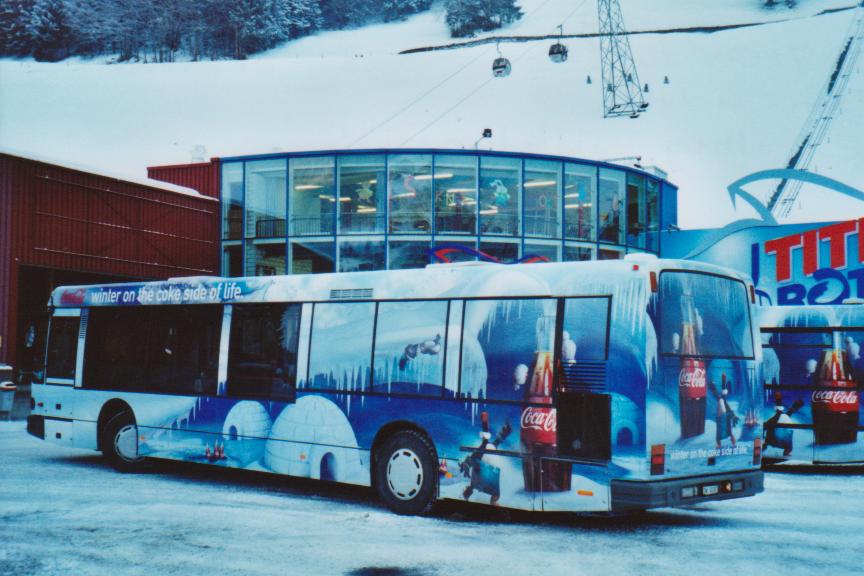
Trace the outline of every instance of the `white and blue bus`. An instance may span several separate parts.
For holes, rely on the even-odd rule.
[[[636,256],[619,261],[517,265],[479,264],[434,265],[418,270],[246,278],[189,278],[149,283],[58,288],[54,292],[43,382],[33,386],[34,408],[28,422],[29,433],[54,443],[99,450],[120,471],[133,471],[148,457],[198,462],[376,487],[384,503],[397,513],[424,513],[438,499],[460,499],[527,510],[617,512],[748,496],[762,491],[760,359],[753,286],[744,275],[709,265]]]
[[[763,348],[765,464],[783,462],[836,465],[864,463],[864,422],[860,410],[860,397],[864,384],[864,362],[861,347],[864,342],[864,304],[855,304],[761,308],[759,312]]]

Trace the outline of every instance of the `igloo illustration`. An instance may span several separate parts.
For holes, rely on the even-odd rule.
[[[619,446],[632,446],[640,443],[641,439],[640,434],[640,426],[641,412],[636,404],[626,396],[616,393],[612,393],[612,413],[616,415],[613,421],[612,438],[614,443]]]
[[[272,421],[267,411],[261,403],[253,401],[240,401],[229,412],[224,422],[222,430],[226,456],[239,462],[241,466],[246,466],[251,463],[259,461],[264,454],[265,445],[271,431]]]
[[[326,398],[318,396],[303,396],[295,404],[284,409],[277,418],[271,430],[271,438],[267,441],[263,465],[275,472],[296,476],[353,483],[368,483],[368,475],[363,467],[355,434],[346,416],[336,404]]]

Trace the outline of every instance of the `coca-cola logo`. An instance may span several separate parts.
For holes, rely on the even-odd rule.
[[[813,403],[840,404],[847,404],[854,405],[858,403],[858,395],[856,391],[819,390],[821,391],[813,391],[811,399]]]
[[[706,370],[703,368],[696,368],[682,368],[679,374],[679,386],[694,388],[706,388]]]
[[[555,432],[557,429],[557,410],[543,408],[529,407],[524,409],[521,418],[521,429],[527,429],[540,430],[546,432]]]

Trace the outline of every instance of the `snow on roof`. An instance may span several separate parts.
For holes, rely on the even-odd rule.
[[[120,173],[114,173],[87,165],[48,157],[3,146],[0,146],[0,154],[3,154],[29,160],[48,164],[101,176],[171,192],[216,201],[215,199],[202,195],[196,190],[153,179],[136,177]]]

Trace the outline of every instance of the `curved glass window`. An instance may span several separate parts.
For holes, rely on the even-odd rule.
[[[429,253],[430,243],[428,239],[424,241],[411,239],[395,239],[391,237],[388,254],[389,256],[388,269],[424,268],[430,261],[430,257]]]
[[[486,255],[505,263],[510,263],[519,258],[520,244],[518,240],[502,239],[500,240],[489,241],[483,240],[480,243],[480,251]]]
[[[535,257],[541,259],[541,261],[556,262],[561,262],[561,247],[560,242],[549,242],[535,241],[529,242],[525,241],[523,258],[530,258]]]
[[[477,196],[477,170],[478,160],[475,156],[439,155],[435,158],[434,184],[436,219],[436,233],[455,233],[476,234]]]
[[[639,175],[627,174],[627,245],[642,248],[646,246],[647,216],[645,190],[645,178]]]
[[[568,262],[573,261],[585,261],[594,259],[594,248],[590,245],[583,245],[566,243],[564,249],[564,260]]]
[[[243,197],[243,162],[223,164],[221,180],[222,214],[222,239],[242,239]]]
[[[291,263],[290,274],[325,273],[333,272],[335,268],[335,243],[330,239],[321,239],[309,238],[302,241],[291,241],[289,245]]]
[[[646,181],[646,203],[647,221],[646,248],[651,251],[655,252],[659,252],[659,242],[660,222],[659,211],[660,207],[659,202],[659,182],[649,178]]]
[[[285,239],[279,240],[250,240],[246,242],[246,256],[245,260],[246,270],[246,276],[269,276],[285,274],[286,270],[285,264],[286,248]]]
[[[287,234],[285,229],[286,207],[286,179],[287,161],[282,159],[249,162],[245,165],[245,204],[246,208],[245,237],[250,238],[270,238],[283,237]]]
[[[599,241],[619,244],[623,244],[624,236],[622,208],[625,188],[625,174],[621,171],[602,168],[599,174],[599,210],[598,237]]]
[[[567,163],[564,170],[564,212],[565,238],[581,240],[595,240],[596,191],[597,169],[594,167]]]
[[[390,233],[430,233],[432,228],[432,155],[397,155],[388,157],[388,165]]]
[[[290,197],[290,234],[299,236],[312,235],[330,235],[334,233],[336,202],[335,177],[335,159],[331,156],[321,157],[295,158],[290,161],[289,179]]]
[[[520,230],[521,167],[522,163],[520,159],[496,157],[481,157],[480,180],[480,234],[485,235],[490,234],[511,236],[518,235]]]
[[[355,233],[383,233],[385,229],[387,197],[386,188],[385,157],[381,155],[341,156],[338,161],[339,183],[339,232],[344,234]]]
[[[561,163],[557,162],[538,160],[525,160],[524,193],[524,232],[526,236],[549,238],[561,238],[560,206],[561,202]]]
[[[386,268],[385,251],[385,244],[382,240],[369,238],[371,239],[354,239],[341,241],[339,245],[339,272],[348,272],[382,270]]]

